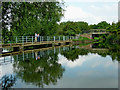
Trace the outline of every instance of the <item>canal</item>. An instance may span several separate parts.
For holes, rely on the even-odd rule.
[[[118,88],[118,71],[119,55],[117,49],[101,48],[96,48],[90,47],[92,48],[87,47],[90,45],[85,46],[77,45],[73,45],[69,46],[70,45],[66,46],[54,47],[53,48],[45,50],[37,50],[27,53],[29,52],[25,52],[18,54],[9,56],[1,57],[0,58],[0,67],[1,69],[0,84],[2,88],[10,87],[11,88]]]

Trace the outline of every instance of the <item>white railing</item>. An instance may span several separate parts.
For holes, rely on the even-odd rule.
[[[32,43],[32,44],[36,42],[39,42],[41,43],[46,41],[47,42],[52,41],[57,42],[69,40],[75,39],[79,39],[78,38],[77,36],[41,36],[37,37],[33,36],[15,36],[12,38],[14,39],[8,42],[13,43],[23,43],[21,44],[28,43]],[[37,39],[35,42],[35,38],[37,38]]]

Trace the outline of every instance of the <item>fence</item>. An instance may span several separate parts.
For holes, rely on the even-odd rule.
[[[71,40],[74,39],[78,39],[78,37],[76,36],[40,36],[36,38],[40,40],[36,42],[41,42],[48,41],[46,42],[52,41],[56,42],[56,41],[60,42],[61,41]],[[7,42],[10,43],[24,43],[22,44],[27,43],[34,43],[35,42],[35,38],[37,37],[33,36],[13,36],[10,41]],[[3,41],[3,43],[4,43],[4,42]]]

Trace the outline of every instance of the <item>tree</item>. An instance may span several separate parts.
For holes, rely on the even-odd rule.
[[[5,35],[6,32],[9,32],[7,26],[9,26],[13,36],[19,36],[34,35],[35,32],[39,33],[41,35],[54,35],[57,29],[58,25],[57,23],[58,23],[63,15],[63,11],[64,11],[62,6],[65,4],[62,2],[32,2],[6,2],[4,3],[3,4],[3,38],[7,38],[5,37],[9,35]],[[7,23],[5,23],[6,21],[7,18],[10,21]],[[5,19],[5,16],[9,16],[7,17]],[[9,13],[10,15],[7,14]]]
[[[60,34],[58,33],[62,34],[61,33],[64,35],[75,36],[75,35],[80,33],[84,33],[84,32],[89,30],[89,27],[87,22],[77,22],[67,21],[69,22],[64,22],[60,23],[60,28],[58,32],[56,33]]]
[[[97,24],[91,25],[90,24],[90,29],[105,29],[111,25],[105,21],[103,21]]]

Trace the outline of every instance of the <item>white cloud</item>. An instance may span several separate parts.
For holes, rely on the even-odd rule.
[[[73,68],[81,66],[82,67],[84,63],[88,62],[90,63],[86,65],[92,68],[99,67],[97,66],[101,65],[105,67],[112,67],[110,66],[117,68],[118,68],[118,62],[117,61],[113,62],[113,61],[109,59],[111,59],[110,56],[107,56],[106,58],[99,56],[101,55],[95,54],[90,54],[90,53],[86,56],[79,56],[79,58],[74,61],[74,62],[70,60],[66,60],[68,59],[63,56],[59,54],[59,59],[58,63],[63,64],[61,65],[66,66],[70,68]]]
[[[70,21],[68,20],[73,21],[87,21],[88,22],[92,20],[93,21],[94,19],[94,22],[97,22],[101,20],[100,18],[93,15],[89,13],[83,11],[80,7],[68,6],[64,15],[64,19],[63,17],[62,21]]]
[[[119,2],[119,0],[63,0],[66,2]]]
[[[118,16],[117,9],[117,5],[115,4],[111,5],[113,6],[110,5],[106,5],[102,7],[93,5],[87,7],[88,10],[86,12],[83,7],[79,7],[70,5],[66,8],[66,10],[64,14],[64,18],[62,18],[61,22],[64,21],[85,21],[89,23],[90,24],[95,24],[100,22],[101,21],[106,21],[110,23],[114,22],[112,21],[116,22],[118,20],[117,17],[118,19],[117,14]]]

